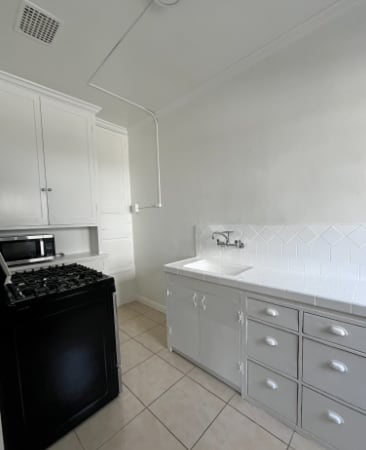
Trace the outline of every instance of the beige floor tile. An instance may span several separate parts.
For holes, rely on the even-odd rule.
[[[207,389],[213,393],[226,402],[234,395],[235,391],[228,386],[223,383],[207,373],[196,366],[188,375],[190,377]]]
[[[119,396],[119,397],[107,405],[91,417],[77,428],[76,432],[85,450],[94,450],[100,447],[105,442],[115,434],[127,423],[141,412],[145,407],[129,392],[127,388],[124,388],[123,392]]]
[[[121,345],[121,359],[122,373],[124,373],[143,362],[148,358],[154,354],[142,345],[132,339]]]
[[[282,450],[286,450],[287,445],[280,441],[257,425],[229,406],[226,407],[199,441],[194,447],[194,450]]]
[[[294,433],[294,435],[291,442],[291,446],[290,448],[294,450],[325,450],[324,447],[323,447],[316,443],[312,441],[305,438],[297,433]]]
[[[118,308],[118,318],[119,326],[129,320],[139,316],[141,314],[133,310],[126,306],[122,306]]]
[[[153,308],[152,308],[137,301],[135,301],[127,304],[129,308],[141,314],[145,313],[149,311],[153,311]]]
[[[162,349],[158,354],[158,356],[162,358],[170,364],[175,367],[182,372],[185,373],[189,372],[194,366],[194,365],[190,363],[190,362],[177,354],[173,352],[171,352],[167,349]]]
[[[156,322],[153,321],[146,317],[141,315],[133,319],[127,321],[121,324],[120,325],[120,329],[132,337],[134,337],[138,335],[143,333],[149,329],[156,327]]]
[[[131,337],[125,333],[123,331],[119,330],[119,337],[120,345],[124,344],[125,343],[131,339]]]
[[[139,343],[132,339],[121,345],[120,349],[121,353],[121,359],[122,373],[124,373],[131,369],[138,364],[144,361],[153,355],[153,353]]]
[[[145,316],[158,323],[162,324],[166,324],[166,314],[156,310],[152,310],[144,313]]]
[[[280,439],[288,444],[289,444],[293,432],[291,429],[275,419],[263,410],[254,406],[247,401],[242,399],[237,393],[230,402],[230,405],[260,425]]]
[[[152,404],[150,408],[156,415],[181,442],[190,449],[200,436],[220,411],[225,403],[206,390],[189,378],[184,377],[167,392]]]
[[[50,447],[49,446],[48,450],[83,450],[83,449],[79,441],[74,432],[72,432],[67,435],[59,440],[54,444]]]
[[[160,325],[150,329],[144,333],[136,337],[135,339],[146,347],[150,350],[155,353],[167,347],[166,334],[166,328]]]
[[[184,450],[184,448],[164,427],[149,411],[146,410],[139,415],[101,448],[101,450]]]
[[[132,392],[146,405],[148,405],[157,398],[177,381],[182,377],[182,373],[172,367],[160,358],[156,356],[153,356],[124,375],[123,381]]]

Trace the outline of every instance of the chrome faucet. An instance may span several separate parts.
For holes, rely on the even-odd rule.
[[[223,241],[219,239],[216,240],[218,246],[224,247],[224,246],[228,247],[231,246],[239,248],[244,248],[244,243],[240,240],[235,240],[233,244],[230,241],[230,235],[234,232],[232,231],[216,231],[212,233],[212,239],[214,240],[216,235],[217,236],[222,236],[225,240]]]

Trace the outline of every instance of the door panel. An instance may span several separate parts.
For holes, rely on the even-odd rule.
[[[202,364],[240,389],[241,383],[241,375],[239,370],[240,352],[240,341],[241,337],[238,313],[240,310],[240,294],[232,296],[230,292],[225,298],[222,294],[216,295],[212,293],[200,293],[198,303],[200,310],[200,346],[201,360]]]
[[[96,206],[93,187],[94,172],[92,134],[92,115],[85,112],[53,100],[41,98],[43,134],[47,177],[47,187],[53,190],[48,195],[49,216],[51,224],[59,225],[66,224],[92,224],[96,222]]]
[[[45,187],[45,178],[43,158],[39,101],[39,97],[22,89],[0,82],[0,154],[1,158],[0,171],[0,227],[6,227],[30,225],[40,225],[47,224],[46,194],[41,192],[41,187]]]
[[[174,285],[169,288],[170,294],[168,297],[168,325],[171,329],[170,344],[173,348],[193,359],[199,362],[199,334],[198,311],[194,303],[194,297],[196,293],[192,290],[181,286]]]

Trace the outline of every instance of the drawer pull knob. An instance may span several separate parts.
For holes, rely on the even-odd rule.
[[[206,300],[206,297],[204,296],[202,296],[201,301],[201,306],[203,311],[205,311],[207,307],[206,302],[205,304]]]
[[[330,331],[333,335],[335,335],[340,337],[344,337],[348,336],[348,331],[344,328],[340,326],[332,325],[331,324]]]
[[[197,306],[197,293],[194,293],[192,297],[192,301],[195,309]]]
[[[327,415],[329,421],[337,425],[341,425],[344,424],[344,420],[342,416],[341,416],[335,412],[330,410],[328,410]]]
[[[275,317],[279,316],[279,312],[276,309],[272,308],[266,308],[265,312],[267,316]]]
[[[265,343],[270,346],[273,347],[274,347],[278,346],[278,342],[275,338],[268,336],[266,337],[265,338]]]
[[[348,372],[348,368],[347,365],[342,362],[335,360],[333,360],[329,362],[329,367],[336,371],[340,373],[346,373]]]
[[[267,379],[265,383],[267,387],[271,389],[272,390],[276,390],[278,389],[278,385],[275,381],[271,379]]]

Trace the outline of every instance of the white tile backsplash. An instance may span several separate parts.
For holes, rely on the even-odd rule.
[[[285,225],[218,224],[214,225],[196,225],[196,250],[197,256],[215,259],[236,265],[247,264],[293,272],[303,274],[329,276],[351,279],[366,279],[366,224],[327,224]],[[244,249],[228,248],[219,248],[212,238],[213,231],[222,231],[225,230],[233,230],[232,239],[241,239],[245,245]]]

